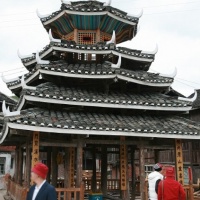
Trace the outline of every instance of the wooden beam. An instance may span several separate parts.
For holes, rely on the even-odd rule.
[[[40,146],[42,146],[46,147],[44,146],[49,147],[77,147],[77,144],[73,143],[68,143],[56,142],[58,143],[52,142],[40,142]]]

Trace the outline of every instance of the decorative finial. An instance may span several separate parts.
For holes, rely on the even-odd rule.
[[[158,51],[158,45],[156,43],[156,46],[154,50],[152,51],[142,51],[143,54],[151,54],[155,55]]]
[[[34,90],[36,90],[36,87],[28,86],[26,84],[24,79],[24,75],[22,75],[21,81],[21,85],[23,89]]]
[[[178,97],[179,101],[180,100],[186,101],[193,102],[196,100],[198,95],[197,96],[197,91],[195,89],[194,93],[194,96],[191,98]]]
[[[173,78],[177,75],[177,68],[175,67],[173,72],[170,74],[162,74],[160,73],[159,75],[164,77]]]
[[[118,60],[117,64],[112,64],[111,67],[114,68],[120,68],[121,66],[121,56],[120,54]]]
[[[20,51],[19,50],[18,48],[17,53],[19,58],[22,59],[23,59],[34,56],[34,54],[26,55],[21,55]]]
[[[71,5],[71,1],[68,1],[62,0],[60,1],[64,4],[68,4]]]
[[[127,16],[139,18],[143,15],[143,9],[141,9],[141,11],[137,14],[127,14]]]
[[[51,29],[49,29],[49,38],[51,42],[61,43],[61,41],[62,40],[58,39],[53,38]]]
[[[20,111],[10,112],[9,106],[7,109],[6,106],[5,99],[2,104],[2,110],[3,114],[5,117],[12,116],[20,115]]]
[[[110,41],[107,41],[106,44],[108,44],[112,43],[116,44],[116,37],[115,30],[113,30],[113,33]]]
[[[40,19],[45,18],[51,15],[52,14],[48,14],[44,15],[40,14],[38,8],[36,11],[37,15]]]
[[[37,64],[45,64],[43,65],[48,64],[51,62],[47,60],[41,60],[41,58],[39,56],[39,52],[37,50],[36,57]]]
[[[112,0],[108,0],[105,4],[104,2],[104,6],[110,6],[112,2]]]
[[[5,78],[3,73],[2,72],[1,76],[4,83],[8,83],[11,82],[16,81],[20,78],[17,78],[19,77],[8,80]]]

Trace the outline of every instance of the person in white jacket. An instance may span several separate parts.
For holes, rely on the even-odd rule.
[[[154,171],[149,174],[148,177],[148,181],[149,191],[148,189],[149,196],[149,200],[155,200],[159,199],[157,197],[157,193],[156,189],[160,180],[163,180],[163,175],[161,174],[162,170],[162,165],[160,163],[156,163],[154,166]]]

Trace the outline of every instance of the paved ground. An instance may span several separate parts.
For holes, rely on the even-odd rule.
[[[6,190],[0,190],[0,200],[4,200],[3,196],[6,194]]]

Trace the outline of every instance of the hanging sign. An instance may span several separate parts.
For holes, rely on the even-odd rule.
[[[120,151],[120,176],[121,182],[120,180],[121,184],[121,190],[127,190],[127,180],[126,182],[127,178],[127,146],[123,143],[125,142],[125,138],[123,137],[121,138]]]
[[[36,163],[39,162],[39,132],[34,132],[33,135],[33,139],[32,154],[32,169]]]
[[[176,141],[175,139],[176,153],[176,167],[177,181],[183,185],[184,183],[184,178],[183,163],[183,158],[182,145],[182,141],[178,139]]]

